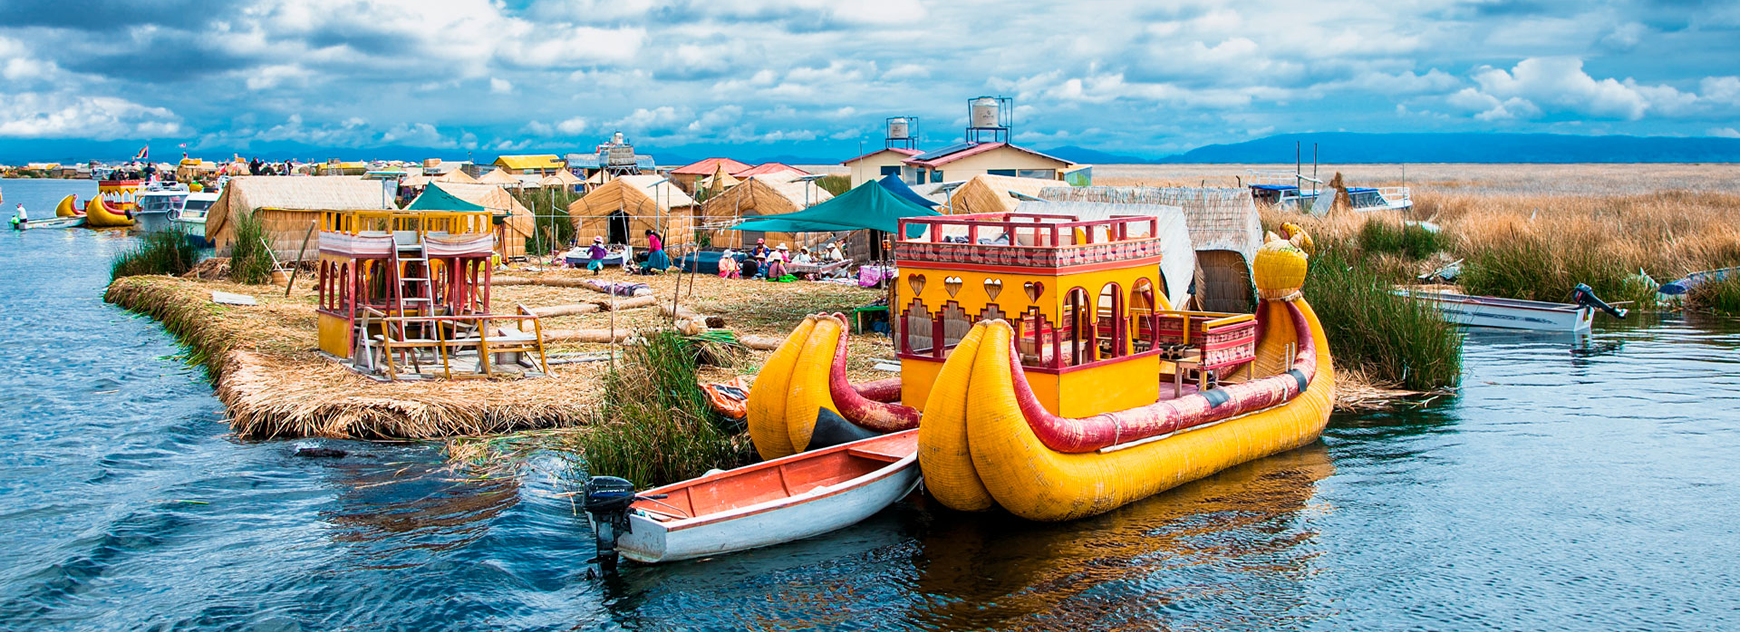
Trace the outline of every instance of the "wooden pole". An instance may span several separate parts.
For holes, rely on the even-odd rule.
[[[310,226],[300,247],[297,256],[292,272],[286,287],[285,297],[289,296],[300,268],[300,264],[311,236],[319,222],[310,222]]]

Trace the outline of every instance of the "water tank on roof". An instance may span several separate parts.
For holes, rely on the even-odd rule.
[[[630,145],[618,143],[610,146],[607,152],[606,161],[607,165],[616,167],[633,166],[636,164],[635,152],[634,148]]]
[[[970,116],[971,126],[977,128],[994,128],[1001,127],[999,113],[1000,104],[998,99],[991,97],[981,97],[970,100]]]
[[[612,138],[612,143],[617,145],[621,145],[625,143],[625,138],[623,132],[615,132]]]
[[[430,169],[438,167],[443,160],[436,158],[423,159],[422,164],[425,169]]]
[[[910,138],[909,124],[908,119],[904,117],[893,117],[888,120],[887,138],[890,140],[904,140]]]

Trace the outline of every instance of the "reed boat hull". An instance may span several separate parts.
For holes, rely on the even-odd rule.
[[[1447,321],[1465,326],[1564,332],[1584,332],[1590,329],[1595,308],[1590,306],[1434,292],[1398,290],[1396,294],[1412,297],[1425,302],[1440,312]]]
[[[690,489],[688,503],[710,500],[735,492],[749,494],[770,475],[776,486],[803,488],[806,473],[829,470],[826,461],[857,451],[871,453],[881,465],[842,482],[809,487],[802,492],[690,518],[662,520],[643,510],[629,515],[630,529],[616,543],[623,557],[642,563],[672,562],[765,547],[813,537],[848,527],[873,515],[911,493],[918,484],[920,475],[916,459],[916,430],[854,442],[753,465],[643,492],[643,495],[667,494],[674,504],[682,490]],[[659,504],[641,500],[635,507],[659,510]],[[739,484],[732,479],[752,479]]]
[[[894,402],[900,397],[899,379],[853,385],[847,381],[846,370],[848,334],[843,314],[818,314],[807,317],[765,363],[749,393],[747,406],[749,432],[759,454],[767,460],[868,437],[918,428],[921,416],[917,410]]]
[[[93,198],[87,203],[86,210],[87,225],[92,228],[129,227],[135,223],[133,219],[121,213],[113,211],[103,202],[101,195]]]
[[[56,216],[60,218],[82,217],[83,213],[77,208],[76,199],[76,195],[67,195],[58,204],[56,210]]]
[[[1303,299],[1295,302],[1314,341],[1316,372],[1292,400],[1257,411],[1147,439],[1080,453],[1060,452],[1049,447],[1036,432],[1015,393],[1016,386],[1009,353],[1012,332],[1006,322],[980,323],[965,337],[944,366],[931,393],[920,430],[919,455],[927,490],[947,507],[970,511],[1001,507],[1017,516],[1036,521],[1065,521],[1099,514],[1242,463],[1297,448],[1318,440],[1333,405],[1334,379],[1332,364],[1320,322]],[[1303,340],[1285,303],[1265,300],[1265,333],[1257,348],[1258,375],[1285,375],[1290,346]]]

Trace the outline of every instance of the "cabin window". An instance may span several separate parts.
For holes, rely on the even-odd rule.
[[[917,179],[916,184],[922,185],[928,183],[929,170],[920,169],[917,173]]]
[[[1013,169],[991,169],[986,172],[988,175],[1013,177],[1017,176],[1017,170]]]
[[[888,165],[880,167],[879,175],[882,176],[894,175],[898,177],[901,172],[901,166],[897,165]]]
[[[1059,323],[1061,334],[1061,351],[1057,366],[1076,366],[1093,361],[1093,350],[1091,346],[1093,339],[1092,304],[1086,291],[1079,287],[1071,289],[1065,296]]]
[[[937,170],[932,173],[932,182],[939,183],[944,182],[944,178],[943,171]]]
[[[968,318],[967,313],[955,301],[950,301],[943,306],[939,316],[942,327],[943,349],[943,358],[947,355],[971,329],[972,323]]]
[[[1147,279],[1139,279],[1133,286],[1129,303],[1128,330],[1131,334],[1134,351],[1138,353],[1153,349],[1155,344],[1154,297],[1154,285]]]
[[[1054,180],[1057,179],[1055,169],[1020,169],[1015,172],[1016,177]]]
[[[1116,358],[1128,355],[1128,345],[1123,314],[1124,308],[1124,301],[1120,287],[1115,283],[1108,283],[1103,288],[1096,302],[1094,325],[1094,350],[1097,355],[1096,359]]]
[[[1018,352],[1023,366],[1034,367],[1054,367],[1059,347],[1055,328],[1037,308],[1033,307],[1028,310],[1015,325]]]
[[[902,328],[905,333],[905,345],[907,353],[919,355],[930,355],[933,350],[933,318],[921,299],[915,298],[902,315]]]

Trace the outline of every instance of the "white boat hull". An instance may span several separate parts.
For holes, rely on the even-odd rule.
[[[684,560],[786,543],[835,531],[862,521],[911,493],[921,478],[915,454],[858,478],[767,503],[747,506],[725,513],[699,519],[659,522],[638,513],[630,514],[630,530],[617,541],[618,550],[624,557],[638,562],[653,563]]]
[[[1569,332],[1581,332],[1590,330],[1594,307],[1577,305],[1443,293],[1397,291],[1402,295],[1421,299],[1438,310],[1449,322],[1466,326]]]

